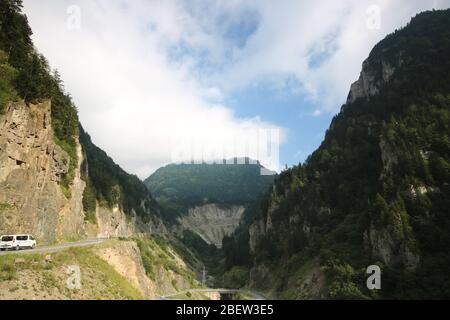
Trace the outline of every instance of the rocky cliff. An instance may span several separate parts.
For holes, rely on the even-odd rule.
[[[138,232],[165,232],[164,225],[157,217],[153,217],[149,208],[146,212],[149,217],[144,221],[143,217],[138,217],[135,211],[127,215],[117,204],[111,208],[95,201],[95,218],[93,222],[86,220],[86,213],[83,207],[83,198],[86,184],[81,175],[81,165],[86,156],[77,138],[76,142],[77,162],[74,168],[73,180],[69,185],[68,193],[61,185],[61,177],[69,172],[71,157],[56,142],[51,122],[51,103],[49,99],[40,103],[28,104],[22,101],[9,103],[4,114],[0,115],[0,233],[32,233],[40,242],[48,243],[100,236],[129,236]]]
[[[124,171],[103,151],[93,144],[89,136],[80,125],[76,108],[70,96],[65,90],[58,72],[51,69],[45,57],[37,51],[31,39],[32,31],[23,12],[21,0],[5,0],[0,2],[0,188],[0,233],[33,233],[41,243],[70,240],[100,235],[105,236],[126,236],[138,232],[164,232],[164,227],[159,215],[158,206],[142,182],[135,176]]]
[[[222,240],[226,235],[230,235],[238,226],[241,220],[245,207],[241,205],[225,205],[211,203],[191,208],[189,209],[187,214],[179,217],[178,220],[182,226],[198,234],[203,240],[209,244],[213,244],[219,248],[222,246]]]
[[[95,250],[95,254],[112,266],[116,272],[122,276],[146,298],[157,299],[161,296],[171,294],[191,288],[199,286],[199,283],[194,279],[194,275],[179,256],[173,250],[159,246],[152,248],[152,250],[162,250],[168,257],[168,261],[176,266],[175,270],[169,268],[163,265],[154,265],[155,273],[155,277],[149,277],[148,272],[145,268],[142,258],[142,253],[135,242],[125,241],[116,243],[114,246],[107,246],[101,247]]]
[[[264,193],[270,189],[274,176],[268,175],[261,175],[261,170],[266,170],[262,165],[247,158],[211,164],[171,164],[159,169],[144,181],[149,190],[164,209],[165,216],[183,228],[191,230],[209,244],[213,244],[217,247],[221,247],[224,236],[228,236],[239,226],[243,213],[248,206],[253,203]]]
[[[71,186],[71,198],[67,199],[60,186],[61,176],[68,172],[70,159],[65,151],[55,143],[53,131],[51,124],[51,105],[50,101],[34,104],[27,104],[23,102],[9,103],[5,114],[0,116],[0,202],[2,206],[0,212],[0,233],[31,233],[44,242],[60,241],[64,238],[76,238],[85,236],[83,212],[81,204],[84,185],[80,178],[78,163],[74,181]],[[77,149],[81,155],[81,147],[77,143]]]

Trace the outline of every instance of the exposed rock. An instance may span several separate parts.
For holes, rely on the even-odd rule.
[[[99,237],[115,237],[122,236],[124,237],[132,235],[135,231],[134,224],[128,220],[124,212],[117,207],[111,209],[97,205],[96,212],[97,225],[98,227],[97,231]]]
[[[383,166],[382,172],[381,172],[380,176],[380,180],[391,175],[395,166],[398,162],[397,156],[396,156],[394,148],[387,142],[383,135],[381,135],[380,138],[379,146],[381,153],[381,158]]]
[[[326,284],[326,277],[319,263],[319,259],[315,258],[310,262],[306,263],[302,267],[301,277],[292,279],[297,282],[294,284],[287,284],[288,287],[294,286],[297,288],[294,299],[312,299],[323,298],[325,290]]]
[[[393,225],[388,225],[382,228],[377,229],[372,223],[369,230],[364,233],[364,239],[366,247],[370,248],[373,256],[387,265],[392,266],[399,263],[403,264],[406,269],[415,269],[420,261],[420,256],[412,250],[404,238],[404,236],[399,236]]]
[[[88,237],[105,236],[109,237],[128,236],[138,232],[159,233],[167,231],[161,220],[149,215],[145,222],[138,218],[134,212],[128,216],[117,207],[110,209],[97,205],[96,215],[97,225],[86,222],[82,202],[85,183],[81,177],[81,164],[83,160],[83,151],[76,137],[76,144],[78,163],[75,167],[74,178],[69,187],[70,191],[70,199],[66,198],[60,186],[61,179],[69,170],[70,158],[66,152],[55,143],[53,130],[51,124],[51,104],[49,100],[35,105],[22,102],[10,103],[4,115],[0,115],[0,234],[17,233],[29,233],[34,235],[40,243],[48,243],[79,239]]]
[[[51,121],[51,106],[50,101],[27,105],[23,101],[9,104],[5,114],[0,116],[0,203],[8,203],[8,208],[0,211],[0,233],[32,233],[42,242],[51,242],[58,241],[62,237],[73,238],[84,234],[83,227],[83,214],[81,208],[75,204],[80,203],[84,185],[77,180],[71,187],[72,196],[70,200],[66,199],[59,185],[61,176],[68,172],[70,157],[54,142]],[[75,175],[79,178],[78,170]]]
[[[121,275],[125,278],[137,289],[145,296],[153,298],[156,296],[156,289],[154,285],[146,276],[140,252],[135,242],[124,242],[118,244],[113,247],[98,249],[95,251],[97,255],[107,262]]]
[[[131,241],[123,242],[121,241],[112,246],[96,249],[95,253],[109,264],[121,275],[137,289],[139,290],[142,295],[148,298],[153,299],[163,295],[171,294],[191,288],[192,284],[183,276],[174,272],[163,265],[159,266],[155,271],[155,276],[153,280],[147,277],[143,263],[141,253],[136,243]],[[167,248],[170,259],[180,270],[188,270],[188,268],[181,258],[171,249]]]
[[[60,213],[60,238],[71,237],[82,238],[86,236],[84,213],[82,202],[83,194],[86,184],[81,178],[81,164],[83,160],[83,155],[81,146],[78,142],[77,145],[78,164],[75,170],[75,177],[70,187],[71,191],[71,197],[63,208]]]
[[[384,83],[388,82],[394,73],[396,69],[387,62],[382,60],[375,68],[373,64],[370,64],[369,59],[368,59],[363,62],[362,69],[359,79],[351,85],[350,91],[347,99],[347,103],[352,103],[361,97],[366,99],[377,94]]]
[[[245,207],[241,205],[224,205],[211,203],[189,209],[187,214],[177,219],[184,227],[200,235],[207,243],[216,245],[217,247],[221,247],[223,238],[225,235],[229,235],[238,227],[244,211]]]
[[[250,250],[253,254],[255,252],[257,244],[259,240],[265,233],[265,224],[263,220],[259,219],[254,222],[254,223],[250,225],[249,230],[249,244]]]

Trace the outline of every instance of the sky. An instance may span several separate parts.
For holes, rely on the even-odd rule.
[[[35,46],[49,61],[51,67],[58,70],[79,111],[80,121],[97,146],[106,151],[123,169],[144,179],[160,167],[169,163],[189,160],[204,161],[241,156],[256,158],[269,169],[276,170],[301,163],[319,146],[332,119],[346,100],[351,83],[358,79],[363,60],[369,55],[371,48],[388,34],[406,25],[413,16],[423,10],[450,8],[450,0],[342,0],[226,0],[219,1],[181,0],[24,0],[24,10],[32,27]]]

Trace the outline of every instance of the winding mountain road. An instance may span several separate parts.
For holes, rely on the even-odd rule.
[[[47,246],[36,247],[35,249],[16,250],[6,251],[0,251],[0,255],[13,254],[22,254],[43,253],[47,253],[56,252],[67,248],[76,247],[82,247],[102,243],[108,239],[92,239],[75,242],[64,243]]]

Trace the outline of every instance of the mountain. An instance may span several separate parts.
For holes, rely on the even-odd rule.
[[[37,240],[38,246],[66,242],[74,242],[71,249],[51,248],[28,255],[2,254],[0,261],[0,299],[154,299],[162,295],[199,287],[193,267],[199,261],[168,231],[159,206],[145,186],[136,176],[126,173],[102,150],[94,144],[79,122],[77,111],[69,94],[65,92],[63,84],[57,71],[51,71],[45,58],[35,49],[31,40],[31,31],[20,0],[1,0],[0,5],[0,234],[32,234]],[[81,288],[73,290],[67,285],[68,269],[76,265],[84,276]],[[98,237],[111,238],[100,243],[77,241]],[[206,298],[201,292],[191,297]],[[189,260],[189,265],[182,260]]]
[[[159,208],[142,182],[135,176],[127,174],[100,149],[93,144],[89,136],[82,128],[78,121],[77,111],[69,94],[64,91],[63,84],[57,71],[51,71],[45,58],[36,51],[31,40],[31,32],[25,15],[21,14],[21,0],[1,1],[0,8],[0,68],[2,72],[0,78],[0,233],[33,233],[41,243],[93,237],[99,235],[124,236],[133,234],[137,231],[147,232],[165,229],[159,214]]]
[[[240,161],[236,160],[210,164],[171,164],[159,169],[144,181],[147,187],[161,206],[168,217],[179,222],[185,227],[200,235],[205,241],[220,247],[223,236],[232,232],[239,224],[242,214],[247,206],[257,200],[259,196],[268,191],[273,181],[274,175],[262,175],[260,170],[267,170],[258,163],[254,163],[248,159],[239,159],[244,161]]]
[[[275,180],[272,192],[255,207],[243,214],[253,216],[230,237],[226,237],[223,242],[228,278],[264,290],[273,296],[284,298],[450,298],[450,277],[448,273],[450,262],[450,106],[450,10],[424,12],[413,18],[407,26],[389,35],[375,46],[363,64],[360,77],[351,87],[347,101],[333,119],[321,145],[304,163],[282,172]],[[381,278],[382,290],[368,290],[366,268],[370,265],[377,265],[382,269]]]

